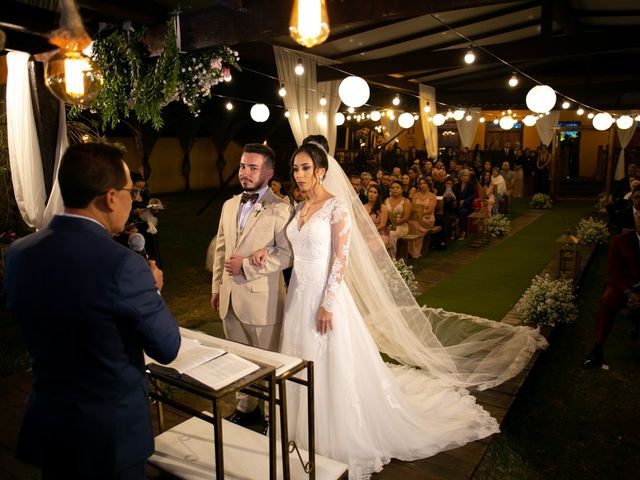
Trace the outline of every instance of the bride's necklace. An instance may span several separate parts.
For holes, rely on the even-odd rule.
[[[318,199],[318,200],[308,203],[306,200],[300,213],[300,218],[304,219],[308,216],[310,211],[314,205],[321,203],[325,200],[323,199]],[[305,209],[306,206],[306,211]]]

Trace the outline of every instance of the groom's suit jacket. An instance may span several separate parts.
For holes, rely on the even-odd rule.
[[[237,195],[225,202],[222,209],[215,247],[212,282],[212,293],[219,294],[219,313],[221,318],[225,318],[230,307],[241,322],[253,325],[272,325],[281,322],[285,295],[285,287],[282,270],[290,266],[292,262],[292,249],[284,231],[292,216],[292,211],[289,203],[276,196],[269,188],[262,198],[254,206],[242,230],[238,225],[238,217],[241,195]],[[244,256],[243,267],[244,275],[230,275],[224,271],[224,261],[233,255]],[[258,250],[269,247],[273,250],[268,256],[264,267],[260,269],[252,266],[247,258]]]

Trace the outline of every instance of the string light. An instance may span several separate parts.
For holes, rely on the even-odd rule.
[[[298,60],[298,62],[295,68],[294,69],[295,74],[299,76],[303,75],[305,70],[303,64],[302,65],[302,60]]]
[[[327,104],[327,100],[325,96],[324,95],[320,98],[319,102],[321,106],[325,106]]]
[[[571,105],[569,101],[565,99],[561,105],[564,110],[568,109]]]
[[[578,108],[576,112],[579,116],[584,114],[584,110],[581,106],[580,108]]]
[[[513,72],[511,77],[510,77],[508,81],[508,85],[513,88],[517,86],[519,82],[519,80],[516,74],[516,72]]]
[[[399,95],[397,95],[393,98],[392,103],[394,106],[398,106],[400,103],[400,99]]]
[[[284,115],[287,118],[291,117],[290,116],[290,114],[288,110],[285,110]]]
[[[475,54],[472,47],[470,46],[466,53],[464,57],[464,60],[466,64],[472,64],[475,62],[476,58]]]
[[[229,101],[225,104],[225,108],[229,111],[233,110],[234,106],[232,102],[230,101]]]
[[[280,89],[279,89],[278,93],[280,97],[285,97],[287,93],[286,89],[284,85],[285,84],[282,84]]]

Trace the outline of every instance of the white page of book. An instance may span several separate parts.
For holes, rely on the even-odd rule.
[[[189,376],[214,389],[218,390],[230,384],[259,369],[259,366],[232,353],[227,353],[210,361],[200,365],[186,372]]]
[[[203,345],[197,340],[181,337],[181,345],[178,354],[175,360],[165,366],[174,369],[182,374],[191,369],[218,357],[224,354],[224,350],[217,348]]]

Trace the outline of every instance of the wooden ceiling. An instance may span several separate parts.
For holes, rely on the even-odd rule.
[[[485,108],[523,108],[527,90],[535,84],[523,76],[517,88],[506,87],[514,67],[562,93],[594,108],[640,111],[640,2],[633,0],[543,0],[525,1],[475,0],[327,0],[332,34],[324,44],[310,50],[297,46],[287,35],[291,4],[289,0],[77,0],[89,33],[95,34],[100,23],[117,23],[129,20],[150,26],[150,36],[160,37],[167,16],[181,6],[182,49],[188,50],[228,44],[240,51],[242,64],[271,73],[275,72],[272,44],[305,51],[339,61],[338,68],[318,67],[319,81],[343,78],[347,72],[361,76],[373,83],[397,91],[417,94],[419,82],[435,86],[439,100],[452,105],[477,106]],[[0,27],[7,33],[6,48],[37,53],[51,49],[45,36],[58,25],[57,0],[4,0],[0,14]],[[476,44],[476,62],[469,67],[461,59],[470,44],[464,37]]]

